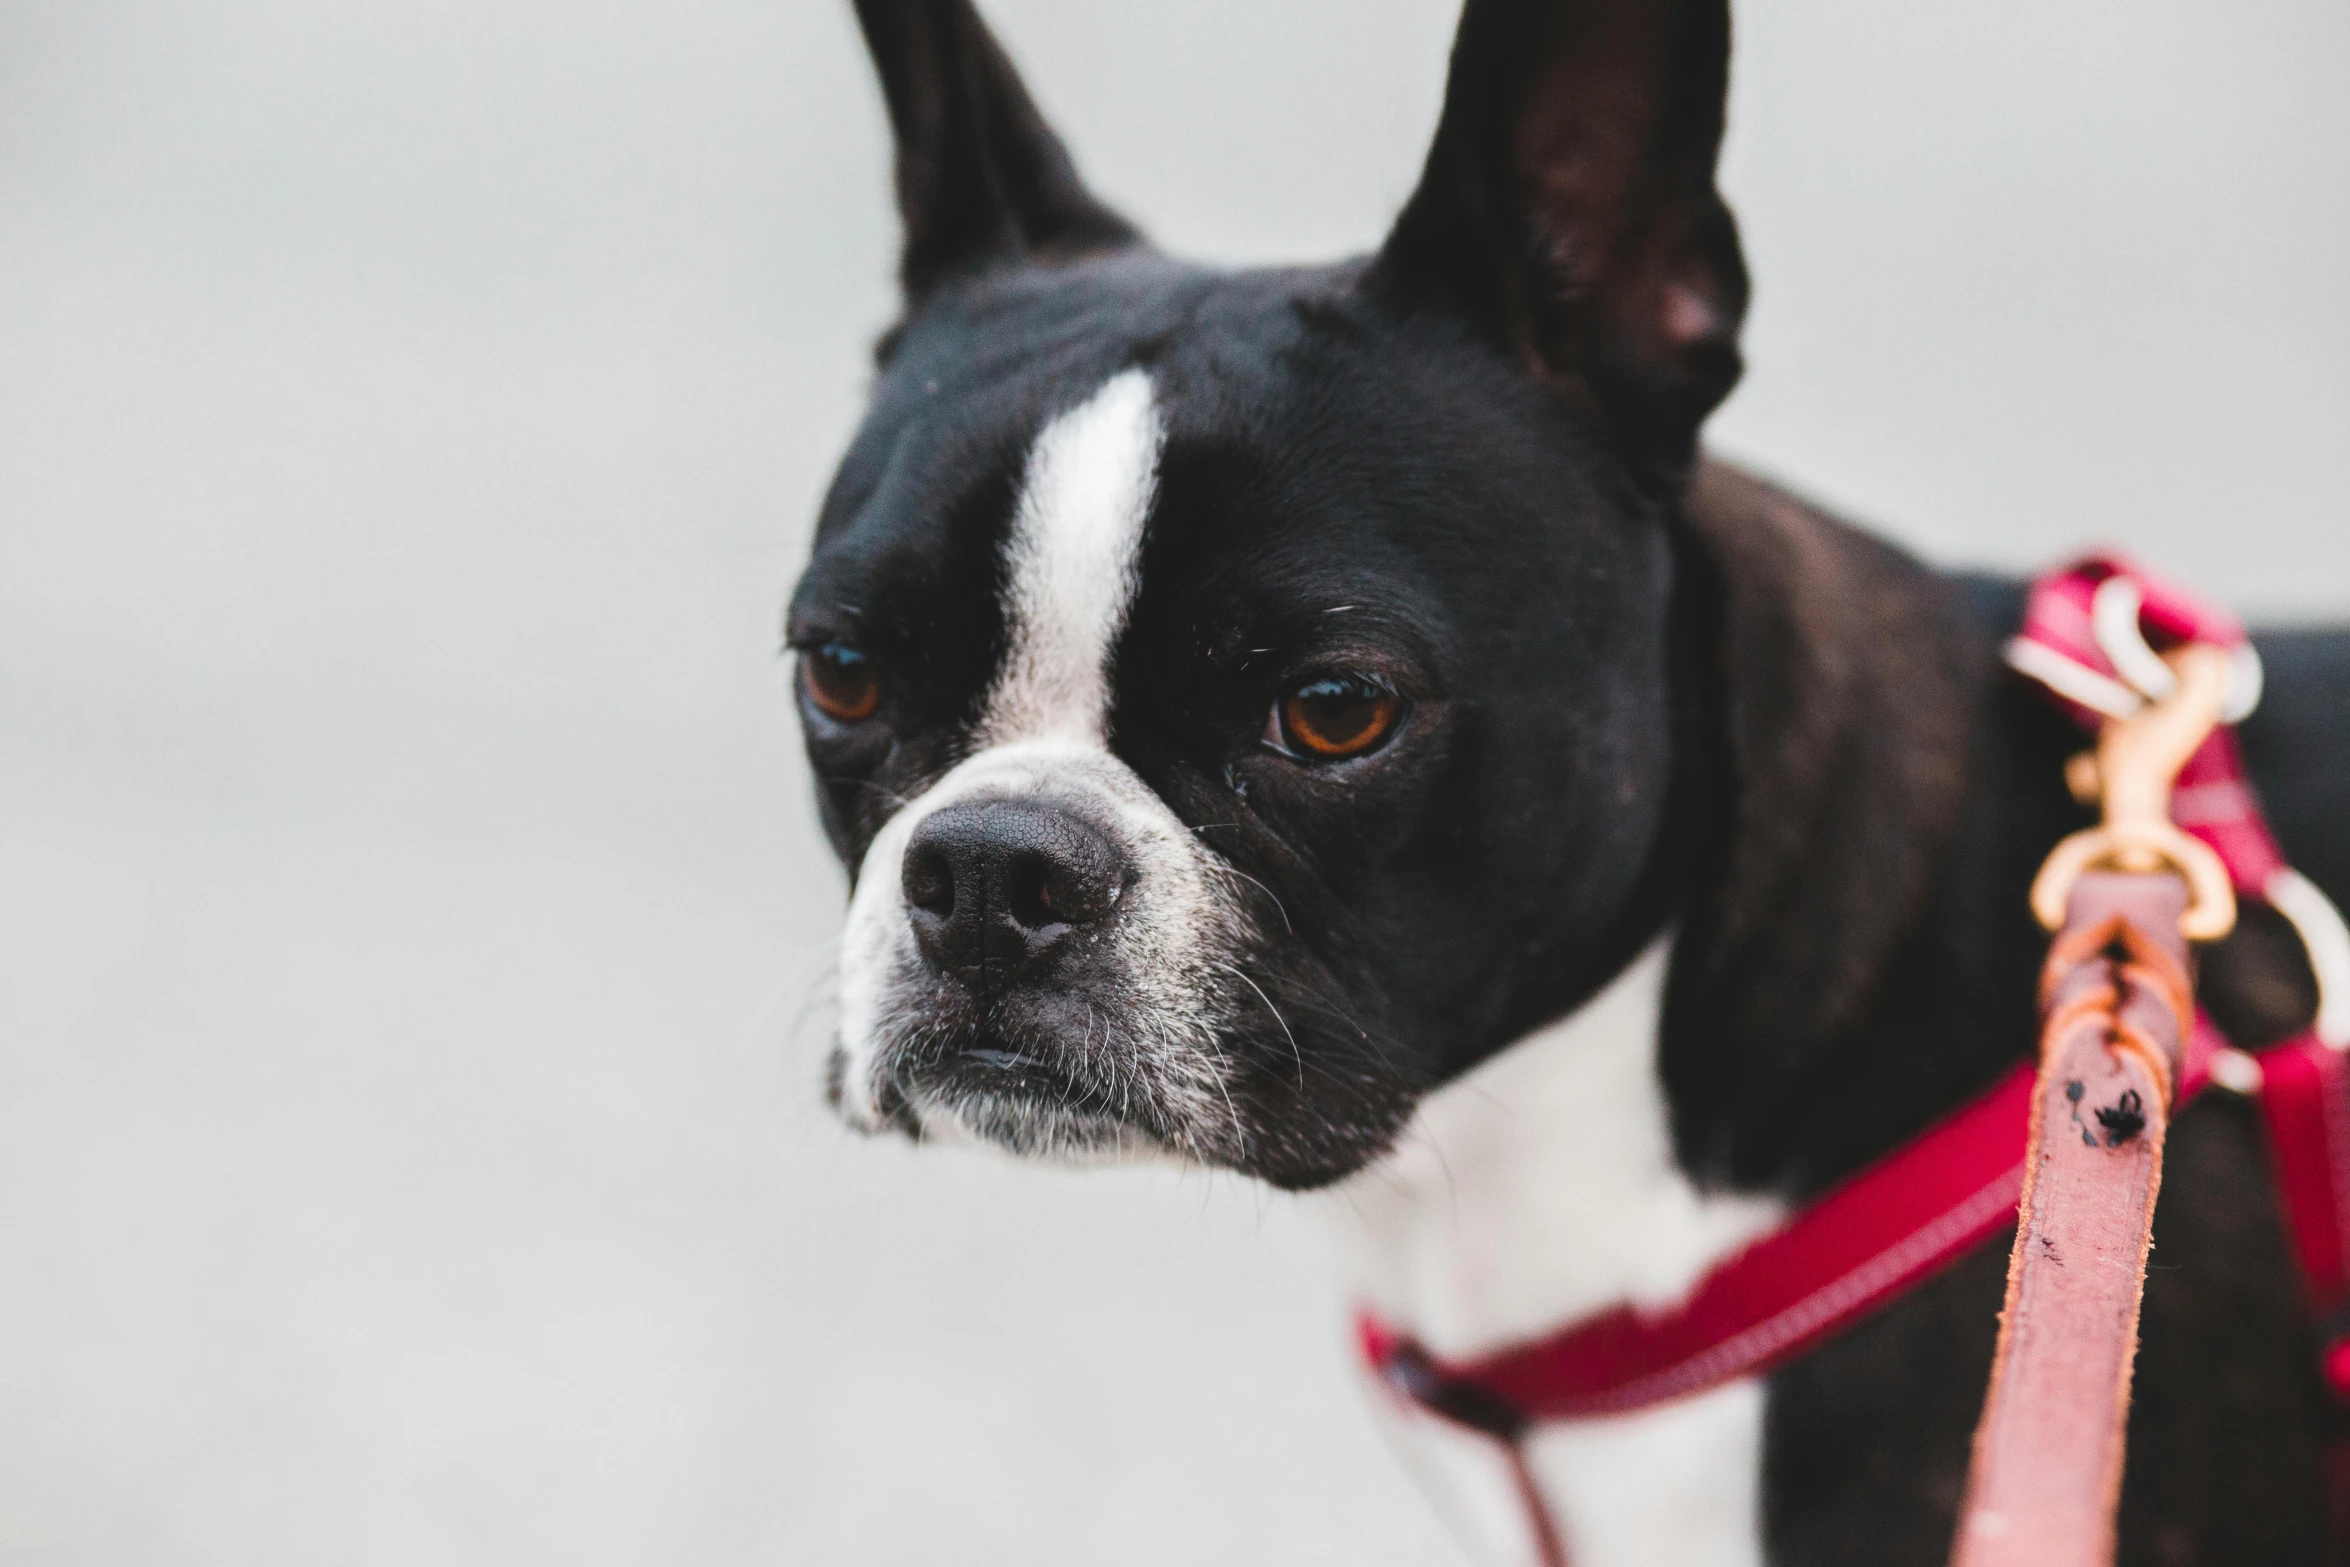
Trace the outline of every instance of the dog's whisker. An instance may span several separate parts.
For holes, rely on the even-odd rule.
[[[1227,863],[1224,867],[1227,871],[1261,890],[1280,914],[1287,934],[1294,937],[1297,931],[1283,903],[1267,884],[1256,877]]]

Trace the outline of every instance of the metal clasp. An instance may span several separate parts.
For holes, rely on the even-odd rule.
[[[2058,844],[2036,875],[2030,895],[2034,915],[2052,932],[2062,928],[2073,883],[2085,870],[2100,869],[2139,872],[2174,871],[2187,883],[2190,897],[2180,928],[2189,941],[2214,941],[2228,934],[2236,920],[2235,897],[2229,873],[2213,849],[2177,828],[2170,820],[2170,797],[2177,774],[2211,733],[2229,700],[2233,658],[2227,649],[2200,643],[2181,647],[2162,658],[2176,678],[2170,690],[2133,713],[2106,721],[2094,751],[2076,756],[2067,767],[2067,780],[2079,800],[2103,805],[2103,824],[2071,835]]]

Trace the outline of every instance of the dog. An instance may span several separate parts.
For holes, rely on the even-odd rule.
[[[2025,891],[2048,848],[2088,819],[2063,782],[2079,733],[1999,664],[2025,585],[1942,573],[1701,452],[1700,427],[1737,380],[1749,279],[1715,180],[1730,48],[1726,0],[1467,0],[1425,172],[1376,254],[1320,267],[1220,272],[1167,257],[1087,189],[968,0],[857,0],[895,134],[904,314],[880,342],[870,408],[828,492],[787,627],[824,828],[852,878],[827,1097],[851,1127],[1071,1161],[1165,1158],[1240,1172],[1328,1207],[1361,1296],[1440,1355],[1475,1355],[1618,1302],[1663,1303],[1802,1202],[1896,1146],[2029,1056],[2041,935]],[[1946,1557],[1993,1344],[2006,1252],[1999,1241],[1781,1370],[1639,1415],[1533,1431],[1525,1465],[1578,1564],[1935,1563]],[[2307,1563],[2328,1553],[2321,1451],[2341,1420],[2321,1394],[2252,1109],[2209,1095],[2173,1131],[2120,1513],[2130,1563]],[[2261,634],[2268,692],[2240,737],[2287,854],[2337,900],[2350,899],[2350,632]],[[1400,1446],[1481,1562],[1532,1560],[1513,1481],[1482,1436],[1379,1399]],[[2317,985],[2288,926],[2258,906],[2204,961],[2204,1001],[2237,1042],[2254,1047],[2307,1024]]]

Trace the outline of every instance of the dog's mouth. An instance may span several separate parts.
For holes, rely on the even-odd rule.
[[[965,1033],[925,1031],[888,1051],[871,1087],[873,1131],[894,1131],[917,1141],[986,1143],[1026,1156],[1087,1162],[1155,1153],[1198,1153],[1196,1139],[1166,1114],[1162,1095],[1138,1067],[1103,1049],[1081,1064],[1057,1046],[982,1030]],[[848,1057],[837,1050],[828,1069],[827,1095],[837,1112],[846,1104]]]
[[[1131,1101],[1124,1104],[1111,1082],[1095,1080],[1038,1051],[994,1043],[972,1043],[941,1054],[933,1060],[915,1062],[896,1075],[901,1099],[946,1108],[958,1113],[999,1107],[1003,1113],[1027,1116],[1046,1114],[1076,1118],[1088,1122],[1112,1122],[1132,1117]]]
[[[1101,990],[1034,988],[984,1000],[913,969],[904,973],[869,1032],[845,1034],[827,1062],[826,1098],[850,1128],[872,1135],[898,1134],[918,1143],[983,1145],[1024,1157],[1082,1165],[1168,1161],[1185,1166],[1234,1170],[1294,1191],[1344,1178],[1389,1144],[1418,1096],[1417,1081],[1397,1070],[1393,1049],[1352,1018],[1310,1009],[1310,994],[1262,970],[1234,1004],[1137,1007]]]
[[[1111,1085],[1085,1080],[1063,1067],[1038,1055],[1014,1049],[981,1046],[962,1051],[950,1065],[932,1075],[931,1092],[952,1101],[1000,1100],[1047,1108],[1091,1119],[1117,1119],[1122,1114]]]

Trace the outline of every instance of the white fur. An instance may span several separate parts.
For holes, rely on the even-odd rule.
[[[944,806],[966,798],[1048,798],[1069,802],[1110,827],[1135,872],[1113,938],[1130,1003],[1118,1019],[1103,1018],[1095,1066],[1172,1121],[1240,1136],[1213,1049],[1219,1015],[1216,976],[1234,942],[1236,912],[1227,869],[1107,746],[1110,665],[1138,586],[1139,560],[1164,433],[1147,374],[1133,369],[1110,378],[1089,400],[1047,424],[1031,451],[1005,552],[1007,650],[975,732],[975,751],[885,824],[864,857],[844,936],[841,966],[842,1111],[853,1123],[873,1127],[889,1049],[923,1022],[908,1001],[921,969],[903,901],[899,864],[920,821]],[[926,1130],[952,1137],[962,1132],[953,1105],[916,1103]]]
[[[1777,1203],[1701,1194],[1675,1166],[1654,1052],[1668,944],[1660,941],[1576,1014],[1531,1035],[1424,1103],[1395,1152],[1324,1199],[1362,1298],[1441,1358],[1469,1357],[1533,1336],[1619,1301],[1661,1306],[1677,1299],[1712,1265],[1778,1221]],[[1679,1567],[1740,1567],[1761,1561],[1758,1521],[1762,1388],[1751,1380],[1648,1412],[1596,1422],[1541,1425],[1528,1442],[1527,1458],[1577,1567],[1674,1562]],[[1532,1545],[1498,1450],[1489,1440],[1383,1397],[1392,1429],[1481,1563],[1530,1563]]]
[[[1048,424],[1032,449],[1006,553],[1008,651],[980,730],[983,745],[1050,737],[1104,744],[1108,709],[1108,664],[1138,587],[1140,548],[1153,496],[1163,430],[1146,373],[1134,368],[1109,379],[1086,403]]]

